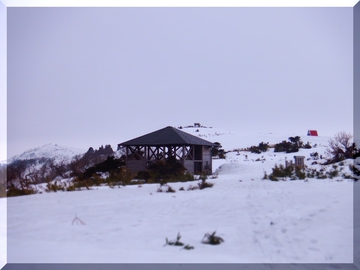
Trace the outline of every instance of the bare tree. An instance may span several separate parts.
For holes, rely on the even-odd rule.
[[[52,179],[53,178],[55,178],[59,176],[62,178],[66,178],[66,174],[69,169],[69,166],[66,160],[63,160],[56,162],[54,160],[50,160],[47,165],[49,167],[48,170],[50,171]],[[46,169],[45,167],[44,171]]]
[[[37,184],[42,182],[42,178],[39,170],[34,166],[31,165],[26,169],[27,171],[28,172],[24,175],[25,179],[30,180],[28,181],[34,184]]]
[[[7,188],[8,190],[7,195],[10,196],[24,195],[28,194],[32,194],[37,192],[36,187],[36,182],[39,177],[36,171],[35,164],[36,166],[36,160],[19,160],[7,166]]]
[[[86,166],[88,165],[85,159],[85,158],[82,157],[82,155],[76,155],[73,159],[71,163],[69,164],[69,168],[71,172],[71,176],[78,176],[84,173],[87,167]]]
[[[354,156],[354,152],[356,148],[355,144],[352,140],[353,136],[351,134],[344,132],[340,132],[336,134],[335,134],[334,138],[330,139],[329,142],[328,148],[326,150],[326,154],[330,155],[330,160],[328,160],[332,163],[340,161],[346,159],[355,157]]]

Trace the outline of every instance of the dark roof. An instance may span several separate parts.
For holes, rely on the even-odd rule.
[[[210,142],[182,131],[173,127],[169,126],[164,128],[142,136],[136,138],[119,144],[119,145],[124,146],[151,146],[172,145],[194,145],[213,146],[214,144]]]

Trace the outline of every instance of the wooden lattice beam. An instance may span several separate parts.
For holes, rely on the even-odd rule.
[[[137,160],[145,160],[150,161],[167,159],[171,156],[175,156],[177,159],[182,161],[187,160],[194,160],[194,146],[182,145],[184,146],[126,146],[126,155],[127,159],[132,160],[136,159]]]
[[[141,160],[146,158],[144,154],[145,154],[144,148],[146,147],[142,146],[128,146],[127,148],[130,152],[127,151],[127,155],[130,160],[132,159]]]

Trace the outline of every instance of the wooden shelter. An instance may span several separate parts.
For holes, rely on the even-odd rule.
[[[212,174],[212,161],[211,150],[214,145],[213,143],[192,135],[173,127],[169,126],[164,128],[122,143],[118,144],[118,149],[125,146],[126,156],[126,165],[129,170],[133,172],[146,170],[151,163],[160,160],[165,160],[171,156],[173,156],[183,164],[187,171],[193,174],[198,174],[203,173],[208,174]]]

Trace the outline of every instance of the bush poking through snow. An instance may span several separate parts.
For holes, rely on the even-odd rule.
[[[164,246],[169,245],[179,246],[183,246],[184,245],[183,243],[179,241],[181,237],[180,233],[178,233],[176,240],[173,240],[169,241],[168,238],[166,238],[166,242]]]
[[[157,190],[157,192],[163,192],[170,193],[174,193],[176,192],[170,185],[164,184],[166,185],[161,185]]]
[[[219,155],[217,155],[219,159],[226,159],[226,155],[224,154],[226,154],[224,150],[223,149],[219,149],[218,154]]]
[[[281,164],[278,166],[276,163],[274,168],[272,168],[272,172],[273,171],[269,176],[270,181],[271,180],[275,180],[275,181],[283,178],[290,177],[292,176],[293,172],[293,166],[290,166],[286,167]]]
[[[78,215],[76,215],[72,222],[72,225],[75,225],[73,224],[78,225],[86,225],[86,223],[81,220],[81,219],[76,216]]]
[[[197,186],[193,186],[193,185],[188,186],[187,190],[189,191],[191,190],[195,190],[199,189],[201,190],[207,188],[213,187],[214,184],[209,182],[204,181],[200,181],[202,182],[199,182]]]
[[[274,171],[267,178],[273,181],[285,180],[287,177],[291,180],[295,180],[300,179],[302,180],[306,178],[325,179],[332,179],[337,177],[341,177],[345,179],[356,179],[355,177],[348,174],[344,171],[344,167],[340,167],[336,164],[323,166],[323,169],[318,170],[313,168],[307,168],[301,169],[293,165],[286,167],[282,165],[278,166],[276,163],[275,166],[272,170]],[[352,166],[350,165],[348,170],[352,171]],[[264,172],[264,180],[266,175],[266,172]]]
[[[168,245],[179,246],[185,246],[181,249],[189,250],[194,249],[194,247],[189,245],[185,245],[181,242],[180,241],[181,236],[179,232],[176,239],[176,240],[169,241],[167,237],[166,240],[166,244],[165,242],[164,246]]]
[[[305,179],[306,175],[304,169],[301,169],[293,165],[288,166],[286,167],[281,164],[278,166],[276,163],[274,168],[272,168],[273,172],[268,176],[269,179],[273,181],[283,180],[287,178],[289,178],[292,180],[301,179]]]
[[[195,248],[194,247],[189,245],[185,245],[182,249],[190,250]]]
[[[343,177],[345,179],[353,179],[355,178],[351,175],[344,173],[340,176]]]
[[[252,153],[260,154],[261,152],[265,152],[267,151],[269,147],[269,143],[268,142],[266,143],[262,142],[257,146],[252,146],[247,149],[249,151]]]
[[[207,182],[206,181],[208,177],[206,174],[201,174],[199,178],[200,178],[200,181],[198,183],[198,187],[200,190],[205,188],[209,188],[213,186],[213,183]]]
[[[303,148],[306,149],[311,149],[312,147],[308,141],[307,143],[303,145]],[[316,143],[315,146],[313,147],[316,147]]]
[[[206,233],[203,238],[202,241],[202,243],[206,244],[217,245],[225,241],[220,237],[216,236],[215,235],[216,231],[215,231],[211,234]]]
[[[222,147],[220,143],[219,142],[215,142],[214,145],[211,150],[211,153],[213,157],[224,158],[225,158],[224,154],[224,150],[220,148],[222,148]]]
[[[167,188],[166,192],[169,193],[175,193],[176,192],[172,187],[168,185]]]
[[[299,150],[299,148],[305,148],[309,149],[309,146],[311,149],[311,145],[308,143],[304,146],[303,142],[301,140],[300,136],[295,136],[297,137],[290,137],[289,136],[288,141],[283,140],[283,141],[277,144],[275,144],[274,149],[275,147],[274,152],[284,152],[289,153],[298,152]]]
[[[54,183],[50,182],[47,183],[45,191],[47,192],[51,192],[51,191],[55,192],[60,191],[64,191],[67,189],[65,188],[66,184],[57,184],[57,181],[52,182]]]
[[[196,186],[190,185],[187,189],[188,191],[193,190],[195,190],[199,188],[200,187]]]
[[[206,179],[201,179],[201,180],[198,184],[198,188],[201,190],[206,188],[210,188],[213,187],[214,184],[210,182],[206,182]]]
[[[76,190],[74,185],[72,184],[70,184],[70,185],[66,187],[66,191],[75,191]]]

